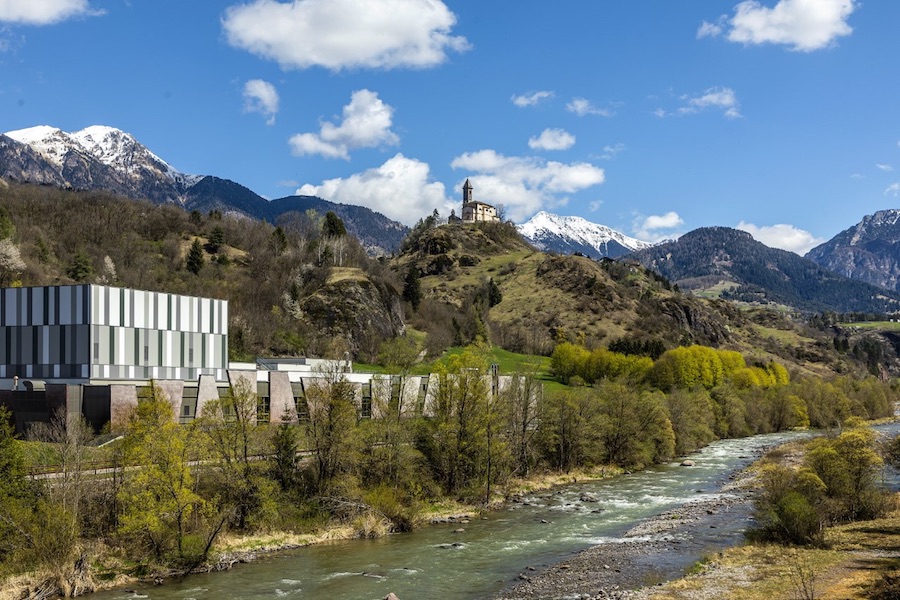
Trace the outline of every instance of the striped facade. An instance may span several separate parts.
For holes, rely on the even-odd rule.
[[[77,285],[0,289],[0,379],[30,379],[80,381],[170,379],[177,380],[195,380],[201,375],[211,375],[218,381],[226,380],[228,301],[94,285]]]

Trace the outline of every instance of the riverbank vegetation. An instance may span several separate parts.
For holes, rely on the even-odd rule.
[[[841,433],[793,443],[774,449],[752,467],[754,486],[758,491],[754,501],[756,525],[747,533],[748,543],[721,552],[702,561],[684,578],[644,592],[639,597],[666,600],[706,597],[752,599],[797,598],[804,600],[838,598],[872,598],[884,600],[900,597],[900,558],[895,550],[900,546],[900,496],[882,485],[885,463],[897,464],[900,437],[888,441],[878,440],[870,429],[852,426]]]
[[[388,398],[372,397],[372,419],[361,418],[352,389],[340,372],[324,372],[307,392],[307,411],[300,424],[258,424],[257,398],[250,387],[238,383],[190,424],[180,425],[171,403],[160,388],[151,385],[127,420],[112,426],[119,439],[101,449],[108,468],[94,473],[84,468],[102,452],[89,446],[90,433],[76,423],[36,431],[43,443],[14,440],[5,415],[0,418],[0,577],[32,573],[39,586],[70,594],[115,580],[122,574],[145,578],[230,566],[240,546],[250,551],[275,544],[296,545],[333,535],[372,537],[416,528],[442,506],[458,513],[494,503],[537,480],[602,475],[673,459],[721,437],[737,437],[810,425],[837,428],[857,420],[891,415],[895,390],[874,378],[820,380],[790,375],[778,363],[750,364],[738,353],[691,346],[662,353],[656,358],[573,350],[596,360],[590,371],[582,361],[559,391],[542,391],[535,372],[522,371],[511,386],[492,390],[484,350],[474,346],[433,365],[438,382],[432,414],[422,419],[414,408]],[[55,461],[55,472],[43,480],[30,477],[30,459],[39,456],[44,468]],[[838,469],[824,445],[821,451],[822,478]],[[869,510],[862,494],[851,510]],[[562,368],[561,351],[552,358],[555,371]],[[641,368],[609,367],[619,362]]]

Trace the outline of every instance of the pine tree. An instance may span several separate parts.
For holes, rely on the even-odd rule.
[[[195,239],[191,247],[186,260],[186,268],[195,275],[199,274],[203,267],[205,262],[204,253],[202,246],[200,243],[199,239]]]
[[[410,266],[405,280],[403,292],[403,298],[410,303],[414,311],[417,310],[422,298],[421,288],[417,270],[414,266]]]

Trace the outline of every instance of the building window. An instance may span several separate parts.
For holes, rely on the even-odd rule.
[[[144,359],[145,363],[149,361],[149,347],[150,346],[146,345],[144,347]]]
[[[193,365],[194,359],[194,351],[192,347],[189,351],[188,363],[189,365]]]
[[[270,420],[270,396],[258,396],[257,407],[257,424],[268,424]]]
[[[99,360],[100,349],[100,345],[99,341],[95,341],[93,345],[93,356],[95,360]]]
[[[362,394],[360,410],[360,418],[372,418],[372,401],[371,384],[362,384]]]
[[[308,408],[305,397],[299,396],[301,397],[294,397],[295,408],[299,423],[300,422],[307,422],[309,419],[309,415]]]
[[[189,405],[184,405],[183,408],[183,416],[187,417],[191,416],[191,410]]]

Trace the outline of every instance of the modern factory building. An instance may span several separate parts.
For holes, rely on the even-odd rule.
[[[228,301],[88,284],[82,285],[17,288],[0,288],[0,404],[12,410],[17,431],[25,432],[31,423],[47,421],[60,410],[71,416],[83,415],[96,430],[124,418],[152,380],[172,402],[174,414],[184,423],[201,414],[205,403],[220,398],[242,379],[258,395],[258,421],[277,423],[285,419],[296,422],[309,412],[310,393],[328,378],[338,375],[352,385],[358,409],[362,417],[378,417],[378,403],[373,398],[388,398],[412,413],[429,415],[438,383],[436,376],[394,376],[353,373],[351,362],[314,359],[260,359],[253,363],[228,363]],[[495,371],[482,375],[493,394],[519,385],[519,379],[500,375]]]

